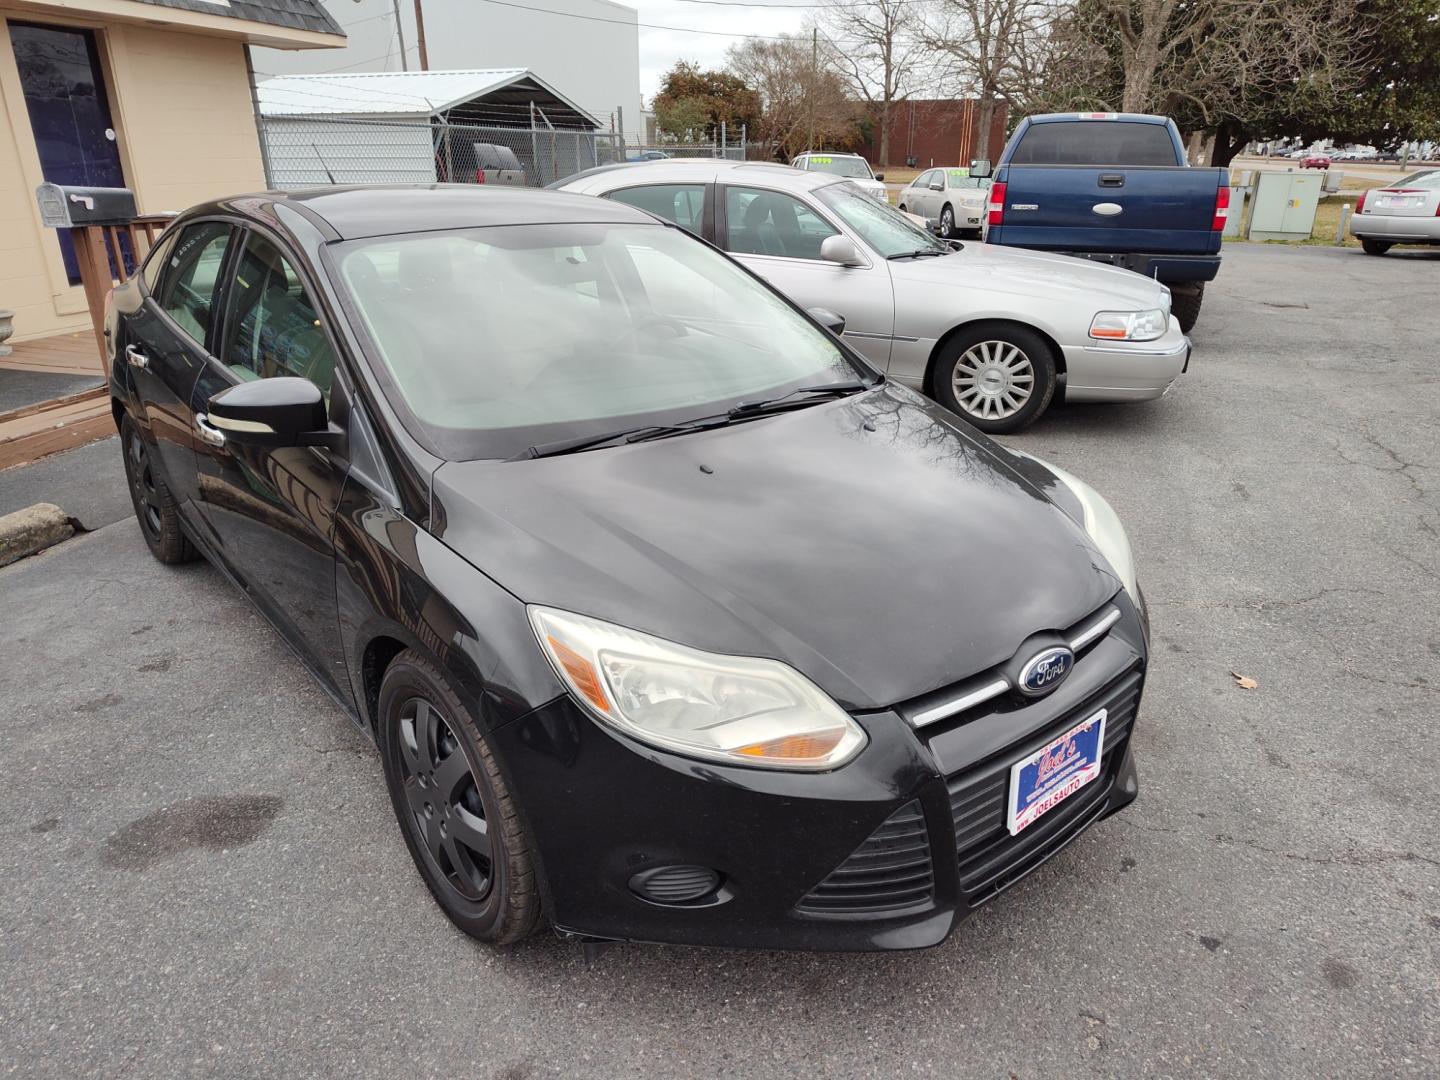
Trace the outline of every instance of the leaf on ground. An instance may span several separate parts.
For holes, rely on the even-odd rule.
[[[1258,688],[1258,683],[1255,679],[1241,674],[1235,671],[1231,671],[1230,673],[1239,687],[1243,689],[1252,690]]]

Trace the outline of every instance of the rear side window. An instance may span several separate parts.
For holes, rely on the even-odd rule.
[[[676,184],[672,185],[653,185],[618,190],[609,194],[611,199],[642,209],[671,222],[698,236],[701,232],[704,201],[704,184]]]
[[[160,282],[158,302],[163,310],[196,342],[204,344],[210,327],[221,268],[232,232],[231,226],[223,222],[203,222],[184,228],[166,260]]]
[[[1009,163],[1023,165],[1135,166],[1175,166],[1179,164],[1168,126],[1157,124],[1097,120],[1032,124],[1027,130]]]

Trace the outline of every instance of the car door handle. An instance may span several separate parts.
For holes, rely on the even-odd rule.
[[[142,353],[138,352],[133,345],[127,345],[124,351],[127,363],[131,366],[141,370],[147,370],[149,366],[149,359]]]
[[[1126,177],[1122,174],[1100,174],[1098,182],[1100,187],[1123,187]]]
[[[206,413],[197,413],[195,417],[195,425],[197,434],[202,441],[212,446],[219,447],[225,447],[226,441],[224,432],[210,424]]]

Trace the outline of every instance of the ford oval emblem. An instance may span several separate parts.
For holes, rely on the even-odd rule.
[[[1035,655],[1025,664],[1020,673],[1018,687],[1019,691],[1028,696],[1039,696],[1049,693],[1061,683],[1073,668],[1074,654],[1068,647],[1058,646],[1046,649]]]

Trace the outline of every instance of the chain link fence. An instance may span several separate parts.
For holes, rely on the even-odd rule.
[[[585,169],[618,162],[664,158],[714,158],[745,159],[746,144],[672,144],[638,145],[615,133],[541,125],[529,126],[448,123],[438,120],[376,120],[328,117],[262,117],[260,129],[267,184],[274,189],[288,189],[336,184],[517,183],[541,187]]]

